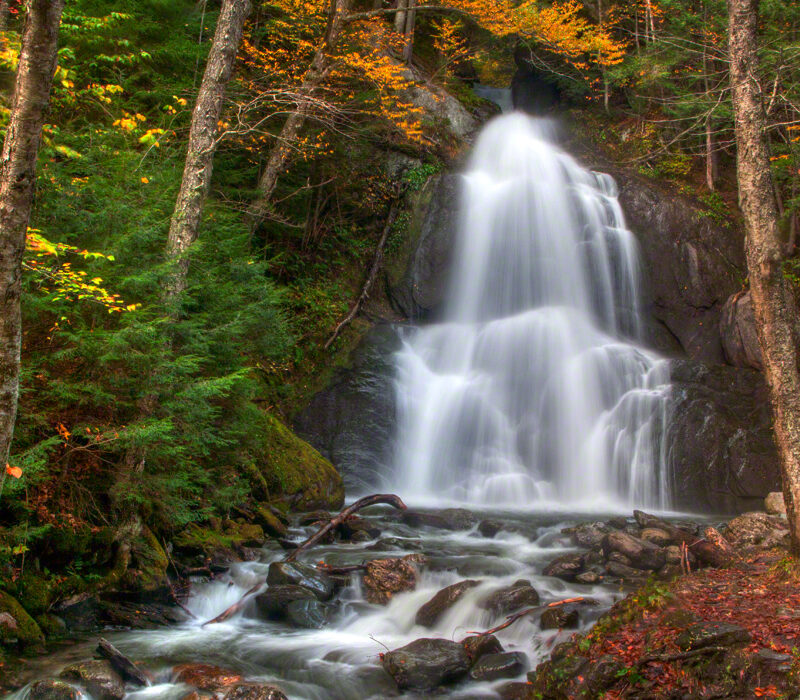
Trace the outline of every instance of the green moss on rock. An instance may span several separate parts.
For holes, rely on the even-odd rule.
[[[12,617],[16,624],[16,630],[6,625],[0,625],[0,643],[5,644],[17,641],[22,647],[35,647],[44,644],[44,636],[39,626],[16,599],[7,593],[0,591],[0,613],[6,613]]]
[[[275,417],[268,414],[268,429],[264,434],[263,451],[258,465],[269,490],[267,498],[273,501],[286,501],[294,510],[339,509],[344,502],[344,487],[341,477],[332,464],[309,444],[301,439]]]

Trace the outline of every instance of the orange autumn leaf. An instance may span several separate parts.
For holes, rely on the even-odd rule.
[[[18,467],[12,467],[7,462],[5,469],[6,469],[6,473],[14,478],[19,479],[22,475],[22,470]]]

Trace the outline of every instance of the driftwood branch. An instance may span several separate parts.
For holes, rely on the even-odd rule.
[[[384,249],[390,232],[398,214],[399,201],[396,197],[392,202],[382,234],[376,247],[370,271],[359,296],[347,315],[336,327],[324,346],[325,350],[331,346],[345,326],[349,324],[356,316],[368,298],[383,263]]]
[[[343,522],[350,516],[359,510],[365,507],[377,504],[385,504],[390,505],[399,510],[405,510],[408,508],[399,497],[393,494],[374,494],[374,495],[363,497],[344,510],[324,525],[314,534],[301,544],[284,558],[284,561],[289,562],[295,561],[298,555],[318,542],[329,532]]]
[[[216,617],[204,623],[203,626],[210,624],[214,624],[223,622],[228,619],[242,608],[247,601],[262,588],[265,582],[263,581],[255,585],[245,593],[239,601],[232,605]]]
[[[507,616],[506,621],[497,626],[483,632],[477,631],[469,631],[468,634],[472,634],[482,636],[493,634],[508,627],[521,618],[533,613],[550,608],[562,606],[568,604],[585,602],[584,597],[575,597],[557,601],[544,605],[536,606],[511,615]]]
[[[153,678],[148,672],[137,666],[104,638],[100,638],[98,643],[97,652],[100,656],[108,660],[114,669],[118,673],[127,681],[138,686],[148,686],[152,684]]]

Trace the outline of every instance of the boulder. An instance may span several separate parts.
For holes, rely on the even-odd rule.
[[[366,565],[366,569],[363,579],[363,584],[366,591],[366,598],[369,603],[386,605],[396,593],[414,590],[417,584],[417,571],[411,562],[405,559],[382,559],[370,561]]]
[[[767,513],[774,515],[786,515],[786,507],[784,497],[782,492],[776,491],[768,494],[765,499],[764,506]]]
[[[731,520],[724,529],[724,536],[731,544],[738,547],[755,546],[768,547],[776,545],[781,541],[788,531],[787,521],[781,517],[757,511],[745,513]]]
[[[16,643],[24,647],[40,647],[44,642],[44,636],[39,626],[14,597],[0,590],[0,641],[0,645]]]
[[[174,682],[179,683],[184,683],[198,689],[214,693],[221,692],[233,685],[242,681],[242,676],[233,671],[209,664],[199,663],[186,663],[173,667]]]
[[[497,691],[501,700],[536,700],[537,696],[531,683],[522,682],[512,682],[502,685]]]
[[[633,582],[643,581],[647,576],[647,572],[616,562],[611,561],[606,564],[605,570],[610,575],[626,581]]]
[[[649,542],[659,547],[666,547],[671,544],[672,540],[670,534],[658,528],[644,528],[642,531],[640,536],[642,540]]]
[[[262,531],[271,537],[278,538],[286,537],[288,533],[288,528],[274,512],[265,504],[258,505],[254,512],[254,521],[264,530]]]
[[[566,530],[563,532],[570,534],[575,544],[581,547],[592,548],[600,545],[606,533],[606,529],[603,523],[585,523]]]
[[[446,612],[468,591],[480,583],[474,580],[465,580],[454,584],[453,584],[441,590],[418,610],[415,619],[416,624],[426,627],[433,627]]]
[[[121,700],[125,694],[123,681],[119,674],[114,670],[110,662],[106,660],[90,660],[69,665],[59,674],[59,678],[78,684],[86,689],[95,700]]]
[[[273,685],[261,683],[251,683],[240,683],[231,688],[225,695],[223,700],[288,700],[287,697],[281,689]]]
[[[671,386],[668,411],[670,418],[665,437],[670,460],[674,499],[671,507],[700,512],[740,512],[761,507],[767,493],[781,489],[779,462],[772,434],[770,405],[766,385],[761,374],[752,370],[674,360],[670,362]]]
[[[400,517],[403,523],[414,528],[427,527],[452,531],[467,530],[471,529],[478,520],[473,513],[465,509],[451,508],[431,513],[409,510],[403,512]]]
[[[520,652],[503,652],[483,655],[471,668],[469,675],[472,680],[479,681],[490,681],[505,678],[512,678],[525,672],[527,668],[527,656]]]
[[[662,548],[647,541],[617,530],[606,535],[603,541],[603,550],[608,554],[615,552],[619,553],[628,558],[633,566],[643,569],[656,570],[662,567],[666,562],[666,553]]]
[[[738,292],[730,296],[723,306],[721,315],[720,328],[722,347],[726,361],[733,366],[750,368],[762,371],[763,365],[761,351],[757,335],[752,301],[749,290],[744,292]]]
[[[524,607],[535,606],[539,604],[539,594],[527,580],[520,580],[509,586],[495,591],[479,604],[481,608],[488,610],[495,617],[504,616]]]
[[[495,520],[483,520],[478,524],[477,531],[483,536],[490,539],[495,537],[498,533],[504,529],[504,525],[500,522]]]
[[[595,571],[586,571],[575,576],[575,582],[586,585],[594,585],[600,583],[603,579],[602,575]]]
[[[47,679],[35,682],[30,686],[28,696],[29,700],[80,700],[81,694],[77,689],[65,682],[52,679]]]
[[[267,577],[267,583],[272,586],[294,585],[303,587],[313,592],[320,601],[327,601],[333,596],[334,588],[333,582],[329,576],[313,567],[308,565],[294,562],[272,562],[269,567]]]
[[[410,539],[394,537],[387,537],[379,540],[375,543],[366,548],[371,551],[404,550],[420,551],[423,547],[421,540]]]
[[[383,667],[395,681],[400,690],[412,690],[423,691],[432,690],[444,684],[456,681],[467,675],[470,667],[470,662],[464,647],[459,643],[444,639],[433,639],[423,638],[415,641],[399,649],[388,652],[383,657]]]
[[[543,630],[556,629],[576,629],[579,625],[579,612],[575,609],[568,610],[563,606],[560,606],[546,609],[541,616],[540,621],[540,625]]]
[[[381,533],[381,528],[376,525],[373,521],[356,516],[352,516],[338,526],[338,531],[344,541],[368,541],[380,537]]]
[[[676,643],[682,650],[691,650],[714,646],[730,646],[743,645],[750,642],[751,636],[747,630],[739,626],[724,622],[715,622],[699,622],[689,626],[677,636]]]
[[[286,618],[289,605],[294,602],[301,601],[317,600],[315,593],[308,588],[297,585],[277,585],[270,587],[264,592],[256,597],[255,604],[260,614],[267,619],[280,620]]]
[[[464,648],[469,658],[471,664],[473,664],[484,655],[489,654],[496,654],[505,651],[498,639],[493,634],[484,634],[471,636],[464,639],[460,642]]]
[[[568,581],[573,581],[577,575],[584,571],[584,558],[582,554],[578,553],[571,553],[557,557],[545,566],[542,573],[546,576],[550,576]]]
[[[296,627],[306,629],[321,629],[327,625],[330,617],[330,610],[329,606],[315,599],[311,600],[295,600],[290,602],[286,608],[286,618],[289,623]]]

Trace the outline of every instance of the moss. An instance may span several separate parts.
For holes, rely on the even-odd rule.
[[[295,510],[339,509],[344,501],[344,489],[341,477],[331,463],[323,457],[309,444],[298,437],[275,417],[267,415],[269,429],[264,434],[263,451],[260,462],[260,470],[268,485],[270,500],[287,502]]]
[[[163,548],[151,530],[145,527],[140,536],[134,540],[132,547],[132,555],[129,569],[124,576],[125,587],[144,592],[152,592],[168,585],[166,572],[169,562],[168,558]]]
[[[187,527],[174,538],[173,543],[177,549],[187,554],[199,554],[208,555],[225,550],[234,550],[239,547],[258,546],[264,543],[266,538],[260,525],[247,523],[241,524],[231,521],[227,521],[224,531],[220,531],[194,524]]]
[[[0,591],[0,613],[8,613],[16,621],[17,629],[11,630],[5,626],[0,626],[0,643],[8,643],[16,640],[22,647],[38,647],[44,643],[44,636],[39,626],[16,599],[7,593]]]
[[[54,615],[48,613],[35,616],[35,621],[48,639],[54,639],[64,637],[67,631],[65,624],[61,619]]]
[[[16,591],[18,599],[21,604],[29,614],[35,616],[44,613],[48,609],[52,599],[52,587],[51,582],[41,575],[31,572],[27,572],[21,577],[16,586]]]

